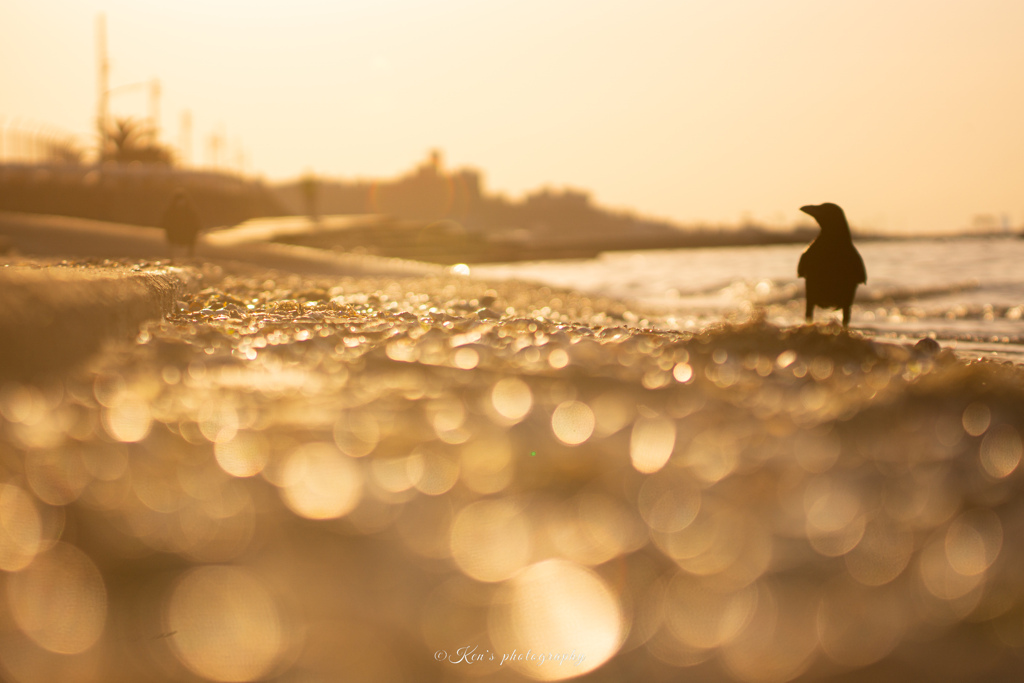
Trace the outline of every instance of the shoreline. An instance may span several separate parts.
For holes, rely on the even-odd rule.
[[[1014,642],[1024,644],[1024,622],[1002,618],[1024,608],[1019,576],[1024,417],[1024,369],[875,341],[832,325],[778,327],[757,319],[686,332],[655,329],[625,303],[566,290],[452,276],[305,276],[248,264],[174,263],[193,279],[168,316],[151,319],[133,336],[113,338],[85,364],[62,376],[0,389],[0,430],[5,468],[3,498],[36,524],[33,536],[2,557],[17,604],[36,604],[57,588],[88,595],[64,610],[31,631],[15,618],[0,649],[0,665],[64,676],[84,661],[104,680],[250,677],[254,666],[264,675],[388,678],[384,665],[401,667],[410,681],[478,681],[446,652],[546,652],[550,662],[511,662],[510,680],[527,680],[536,665],[551,679],[564,678],[560,658],[576,652],[573,673],[668,682],[691,674],[719,681],[754,682],[769,662],[776,680],[868,680],[888,671],[947,681],[952,669],[995,677],[1019,670]],[[735,615],[728,629],[701,619]],[[59,568],[67,585],[41,581]],[[209,623],[218,637],[195,639]]]

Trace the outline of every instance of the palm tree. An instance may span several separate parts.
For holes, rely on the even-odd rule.
[[[113,161],[119,163],[130,163],[135,161],[169,166],[173,164],[173,155],[170,149],[158,143],[154,128],[130,118],[118,118],[105,130],[100,130],[100,155],[102,161]]]

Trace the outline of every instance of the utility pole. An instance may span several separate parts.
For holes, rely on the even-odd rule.
[[[150,83],[150,123],[152,130],[153,139],[155,144],[159,134],[160,103],[161,89],[159,78],[154,78]]]
[[[179,143],[182,165],[188,167],[193,166],[192,135],[192,116],[190,110],[184,110],[181,116],[180,139]]]
[[[102,13],[97,16],[97,41],[98,77],[97,126],[101,136],[101,142],[100,157],[103,153],[103,137],[106,133],[108,120],[109,72],[109,63],[107,51],[106,20]]]

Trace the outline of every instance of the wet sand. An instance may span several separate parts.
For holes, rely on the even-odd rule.
[[[686,333],[653,329],[658,321],[619,302],[553,289],[452,277],[315,279],[246,265],[181,263],[194,285],[166,319],[146,323],[132,340],[114,339],[88,365],[62,377],[0,386],[0,667],[13,680],[438,680],[559,680],[576,676],[595,681],[990,680],[1023,672],[1024,604],[1021,485],[1024,378],[1020,367],[871,341],[833,326],[779,328],[755,318]]]
[[[0,380],[26,380],[43,374],[65,372],[97,351],[104,340],[112,336],[133,337],[143,322],[171,313],[176,301],[187,291],[192,277],[182,269],[134,263],[63,263],[53,260],[14,259],[0,264],[0,357]]]

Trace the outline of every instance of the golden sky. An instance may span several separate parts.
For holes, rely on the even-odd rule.
[[[343,178],[395,176],[440,147],[448,165],[483,169],[487,188],[515,197],[544,185],[589,189],[601,204],[683,222],[796,221],[800,205],[830,201],[843,205],[855,228],[907,232],[947,231],[970,227],[979,213],[1024,225],[1024,2],[1015,0],[75,0],[9,0],[0,5],[0,126],[51,126],[90,139],[96,108],[96,17],[106,15],[112,87],[160,78],[162,130],[167,143],[180,143],[182,111],[192,112],[192,157],[200,165],[209,160],[208,139],[219,131],[227,141],[226,158],[270,179],[294,178],[307,170]],[[145,89],[122,89],[111,96],[111,113],[144,117],[149,109]]]

